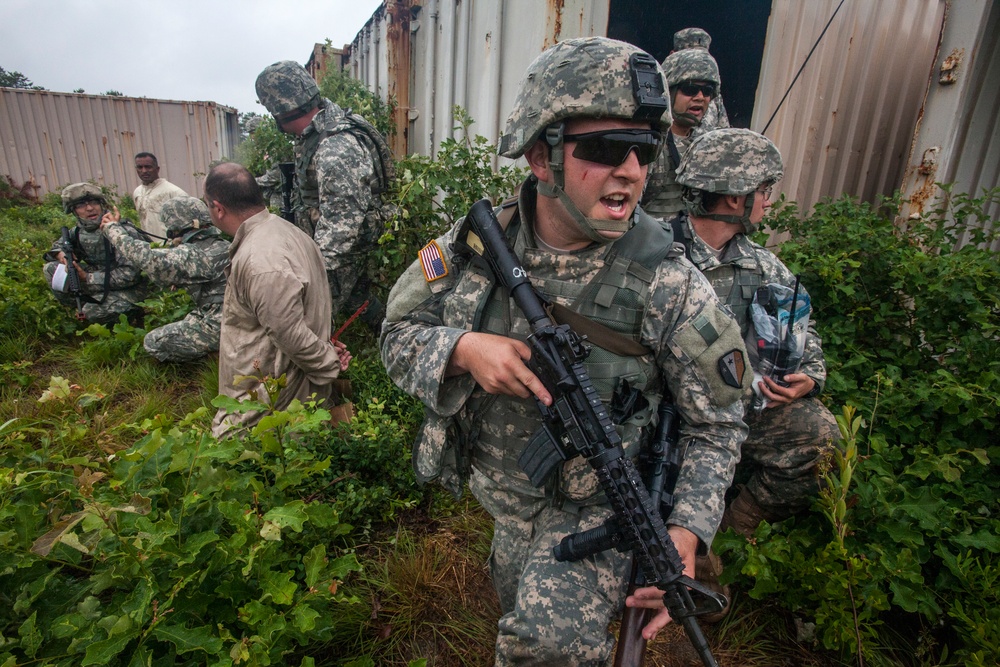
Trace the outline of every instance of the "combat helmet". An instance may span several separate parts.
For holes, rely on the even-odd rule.
[[[176,239],[181,237],[190,230],[201,230],[212,228],[211,218],[206,204],[198,198],[188,196],[172,198],[163,204],[160,216],[165,228],[167,237],[171,239]]]
[[[705,30],[696,27],[692,27],[676,31],[673,37],[673,51],[679,51],[689,49],[701,49],[708,50],[711,42],[711,37]]]
[[[701,49],[688,49],[673,52],[664,60],[663,65],[666,81],[670,92],[671,104],[675,99],[677,89],[683,82],[694,81],[706,82],[714,85],[716,96],[721,86],[721,79],[717,63],[707,50]],[[673,118],[680,125],[688,127],[694,127],[701,124],[701,119],[683,112]]]
[[[633,224],[631,220],[618,222],[587,219],[565,193],[563,139],[565,121],[574,118],[607,118],[648,121],[653,129],[663,133],[669,131],[671,116],[665,93],[665,80],[660,66],[652,56],[631,44],[603,37],[589,37],[563,41],[541,53],[529,66],[520,84],[519,90],[499,143],[499,154],[512,159],[520,157],[542,136],[550,148],[549,165],[554,174],[555,186],[539,182],[538,194],[560,200],[590,239],[605,244],[609,239],[599,234],[598,230],[624,232]]]
[[[253,134],[257,130],[258,130],[264,119],[260,116],[254,116],[247,120],[245,124],[245,128],[248,134]]]
[[[76,216],[74,209],[78,204],[88,201],[96,201],[100,202],[102,209],[107,210],[108,202],[100,187],[92,183],[86,182],[70,184],[62,190],[61,197],[64,212],[73,214],[77,219],[77,224],[87,231],[96,231],[100,225],[100,219],[93,221]]]
[[[321,96],[319,87],[311,75],[298,62],[288,60],[277,62],[265,68],[257,77],[255,86],[257,95],[260,102],[276,120],[292,120],[303,115],[320,104]]]
[[[743,128],[727,128],[708,132],[695,138],[684,155],[676,172],[676,180],[684,189],[684,200],[689,214],[741,225],[746,233],[753,233],[757,227],[749,219],[759,187],[763,184],[772,184],[783,178],[783,165],[780,153],[772,141],[761,134]],[[744,213],[741,217],[708,213],[703,204],[704,192],[726,195],[747,195]]]

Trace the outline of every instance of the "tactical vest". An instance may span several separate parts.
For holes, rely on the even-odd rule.
[[[296,148],[295,171],[297,185],[295,197],[296,224],[310,235],[314,235],[315,227],[320,215],[319,209],[320,199],[317,172],[313,159],[323,140],[336,134],[347,133],[356,138],[372,157],[375,170],[375,182],[372,187],[373,203],[365,218],[366,230],[381,230],[390,213],[382,201],[381,195],[390,187],[395,177],[395,163],[390,149],[381,133],[364,118],[348,109],[338,118],[328,119],[323,126],[308,134]],[[320,110],[324,116],[332,111],[332,103]]]
[[[746,341],[750,341],[752,320],[750,308],[756,291],[763,283],[763,269],[755,252],[753,269],[736,263],[725,263],[702,271],[713,287],[720,301],[730,308],[740,327],[742,337]],[[675,240],[683,244],[686,256],[691,260],[691,249],[693,241],[690,225],[684,224],[686,216],[676,216],[670,222]],[[753,356],[756,347],[748,343],[748,350]]]
[[[679,250],[673,250],[669,232],[639,210],[635,226],[609,249],[595,266],[603,264],[591,281],[585,285],[573,280],[561,280],[553,274],[552,255],[545,251],[525,247],[523,234],[518,234],[519,221],[509,226],[508,236],[537,290],[551,299],[569,303],[572,310],[632,340],[639,341],[652,281],[658,264],[669,255],[680,256]],[[501,395],[477,395],[467,403],[466,418],[475,423],[462,424],[462,430],[475,429],[471,440],[477,444],[472,457],[479,465],[524,478],[515,462],[525,442],[543,424],[534,403]],[[641,428],[647,425],[659,402],[662,382],[654,355],[622,356],[592,344],[591,351],[584,363],[593,383],[606,405],[623,379],[640,391],[649,403],[646,409],[619,427],[628,455],[635,455],[641,442]],[[480,304],[476,318],[479,331],[523,339],[529,331],[527,323],[504,289],[495,288]],[[581,501],[596,493],[596,487],[579,495],[567,494],[572,501]],[[589,477],[589,467],[584,462],[580,477]]]
[[[648,181],[641,204],[644,211],[654,217],[667,220],[685,209],[682,197],[682,187],[676,180],[676,171],[680,163],[681,156],[689,144],[691,137],[676,138],[668,129],[666,142],[650,172]]]
[[[207,282],[199,282],[183,285],[194,303],[200,309],[205,309],[222,304],[226,285],[226,277],[224,271],[229,262],[228,242],[221,238],[217,229],[211,228],[190,231],[182,237],[182,243],[189,243],[195,246],[213,262],[213,279]]]

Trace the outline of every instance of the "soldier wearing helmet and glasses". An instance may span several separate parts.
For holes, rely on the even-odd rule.
[[[732,128],[709,132],[695,138],[677,170],[677,181],[682,187],[686,210],[669,222],[675,241],[684,243],[687,256],[708,279],[721,300],[733,311],[747,344],[753,368],[760,368],[751,306],[757,289],[777,283],[793,290],[797,283],[794,274],[771,252],[747,237],[757,230],[770,204],[773,187],[783,176],[782,158],[777,148],[767,137],[749,130]],[[819,488],[818,467],[841,437],[834,417],[818,398],[827,377],[820,339],[810,317],[800,368],[777,380],[764,376],[755,388],[767,401],[763,410],[747,410],[746,421],[750,430],[742,450],[739,478],[746,479],[725,511],[721,526],[750,537],[761,521],[776,522],[808,507]],[[699,580],[717,586],[722,563],[713,555],[699,563]]]
[[[656,158],[671,120],[661,69],[655,59],[632,45],[601,37],[567,40],[543,52],[527,70],[499,145],[501,156],[526,159],[531,173],[516,195],[496,213],[533,284],[544,296],[646,348],[636,356],[594,345],[585,363],[602,400],[613,406],[622,395],[637,395],[636,407],[616,423],[628,455],[636,456],[654,426],[658,402],[671,395],[682,415],[681,447],[687,449],[668,529],[691,576],[696,552],[704,552],[713,540],[745,430],[740,400],[751,379],[743,372],[745,351],[736,325],[718,302],[709,284],[680,254],[663,227],[637,207],[649,164]],[[426,419],[414,447],[414,466],[419,481],[437,481],[459,495],[465,482],[495,520],[491,571],[502,609],[496,645],[496,665],[601,665],[609,661],[615,643],[607,628],[624,605],[630,556],[612,550],[575,562],[556,562],[551,549],[562,537],[600,524],[612,514],[590,464],[579,457],[567,460],[541,488],[534,488],[516,461],[541,422],[534,400],[551,403],[551,396],[525,363],[530,354],[524,340],[530,328],[505,291],[454,251],[464,229],[461,220],[451,231],[429,243],[391,291],[380,343],[385,366],[398,386],[424,402]],[[662,609],[644,631],[649,639],[669,621]],[[657,606],[657,601],[637,600],[640,606]]]
[[[70,293],[66,272],[74,269],[79,276],[81,291],[82,319],[94,323],[110,323],[118,321],[120,315],[125,313],[133,323],[141,322],[143,315],[142,308],[136,304],[147,297],[147,283],[138,267],[117,253],[100,231],[101,218],[108,212],[108,200],[99,186],[88,182],[70,184],[61,191],[61,198],[64,212],[74,216],[77,224],[69,232],[76,267],[67,266],[61,241],[57,241],[45,255],[44,276],[57,300],[68,306],[76,306],[76,297]],[[133,226],[128,234],[137,240],[145,237]]]

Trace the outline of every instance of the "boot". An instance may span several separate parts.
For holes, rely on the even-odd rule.
[[[728,613],[730,609],[730,587],[719,583],[719,577],[724,569],[719,556],[710,551],[707,556],[696,556],[696,580],[714,592],[724,595],[728,601],[721,611],[697,616],[698,620],[703,623],[714,624],[722,620]]]
[[[721,531],[731,528],[744,537],[750,538],[762,520],[772,521],[776,519],[760,506],[750,491],[744,487],[736,497],[725,510],[719,529]]]

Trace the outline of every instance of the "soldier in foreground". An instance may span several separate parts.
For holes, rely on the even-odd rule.
[[[150,331],[143,340],[146,351],[159,361],[181,362],[195,360],[219,349],[222,306],[226,280],[224,271],[229,261],[228,250],[229,244],[212,225],[207,207],[201,200],[185,196],[168,200],[159,213],[171,246],[163,248],[151,248],[149,243],[139,239],[129,232],[131,225],[120,224],[120,216],[116,208],[104,216],[100,228],[118,254],[143,271],[158,286],[171,289],[185,288],[196,308],[182,319]]]
[[[634,398],[636,409],[623,412],[617,424],[627,456],[635,456],[646,441],[661,398],[673,394],[683,419],[681,446],[687,448],[668,531],[691,576],[696,552],[705,552],[716,530],[745,431],[740,400],[751,378],[740,371],[745,353],[735,323],[722,308],[706,280],[674,250],[663,227],[636,208],[649,164],[654,160],[671,121],[661,71],[654,58],[629,44],[599,37],[564,41],[541,54],[526,72],[500,144],[500,154],[511,159],[525,156],[532,174],[497,216],[507,223],[507,235],[530,280],[544,296],[614,330],[617,337],[648,347],[648,354],[630,355],[595,346],[585,365],[602,400],[614,409]],[[496,665],[601,665],[609,661],[615,643],[607,627],[624,606],[630,557],[612,549],[575,562],[556,562],[551,549],[564,536],[599,525],[613,513],[588,462],[579,457],[564,462],[540,489],[532,485],[517,460],[541,422],[535,399],[549,406],[553,398],[526,365],[528,322],[483,272],[455,253],[463,222],[427,245],[393,288],[381,339],[382,357],[390,376],[404,391],[423,400],[426,418],[414,448],[414,468],[420,482],[436,480],[457,495],[465,483],[496,521],[490,568],[502,609],[496,646]],[[670,620],[662,609],[643,632],[648,640]],[[633,90],[633,76],[644,83]]]
[[[56,242],[45,256],[44,276],[54,295],[61,304],[77,307],[79,319],[94,323],[115,323],[121,314],[125,314],[133,324],[140,322],[143,316],[142,308],[136,304],[147,297],[147,285],[139,267],[117,253],[100,231],[101,220],[108,209],[108,202],[100,188],[94,184],[85,182],[70,185],[63,189],[61,196],[64,212],[73,214],[77,225],[67,234],[68,238]],[[131,227],[126,233],[137,241],[142,238],[141,232]],[[67,265],[67,253],[73,255],[73,267]],[[76,281],[69,275],[70,270],[75,273]],[[75,294],[72,285],[78,286]]]
[[[274,117],[280,130],[295,136],[295,169],[297,185],[295,201],[295,223],[315,240],[323,255],[333,303],[334,316],[344,310],[347,317],[366,302],[370,304],[360,318],[376,332],[384,316],[384,308],[372,291],[367,271],[369,257],[384,229],[382,194],[392,181],[394,166],[389,149],[376,129],[355,114],[348,114],[332,101],[322,98],[318,85],[302,66],[292,61],[282,61],[266,67],[256,79],[256,91],[260,101]]]
[[[714,59],[705,49],[687,49],[672,54],[664,60],[663,66],[669,90],[673,116],[670,132],[666,133],[664,147],[657,160],[649,169],[648,183],[642,199],[642,208],[652,216],[664,220],[669,219],[684,209],[680,186],[676,181],[676,170],[693,139],[700,134],[712,129],[704,123],[705,116],[720,86],[719,69]]]
[[[755,370],[761,367],[751,310],[754,295],[759,287],[777,284],[793,289],[797,278],[774,254],[747,237],[756,231],[769,206],[772,187],[783,176],[782,157],[772,142],[764,136],[745,129],[723,129],[696,138],[678,169],[677,180],[683,187],[687,210],[671,221],[675,241],[684,243],[687,256],[710,281],[720,300],[734,312]],[[743,444],[740,478],[745,468],[750,477],[724,512],[721,525],[749,538],[762,520],[779,521],[807,508],[820,487],[818,467],[840,438],[835,418],[817,397],[823,388],[826,372],[820,339],[810,321],[800,368],[777,381],[765,376],[756,387],[768,402],[762,411],[747,410],[746,421],[751,432]],[[713,554],[699,565],[699,579],[709,584],[722,571],[718,557]]]

